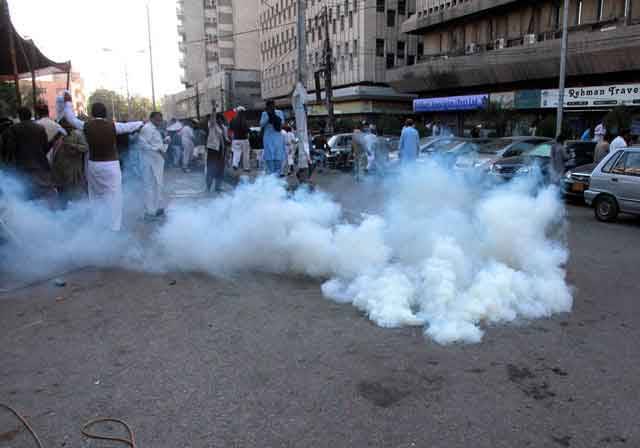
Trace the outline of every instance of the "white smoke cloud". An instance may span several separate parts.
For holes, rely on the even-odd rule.
[[[106,241],[95,241],[95,225],[81,218],[82,208],[55,215],[22,203],[18,211],[25,235],[36,234],[35,241],[49,266],[65,262],[113,265],[156,271],[198,271],[216,275],[256,271],[303,274],[324,280],[321,291],[329,299],[354,305],[382,327],[423,326],[427,335],[438,343],[479,342],[487,325],[544,317],[571,310],[572,298],[563,267],[569,255],[564,243],[551,237],[561,230],[565,211],[555,189],[533,190],[531,183],[519,182],[487,190],[432,163],[405,172],[387,185],[389,200],[379,215],[363,215],[358,223],[347,223],[340,205],[325,194],[300,191],[290,198],[281,182],[266,176],[238,187],[233,194],[199,203],[179,203],[171,208],[167,222],[153,234],[151,241],[143,242],[131,236],[109,235]],[[68,229],[59,229],[53,221],[72,227],[76,233],[60,252],[56,252]]]

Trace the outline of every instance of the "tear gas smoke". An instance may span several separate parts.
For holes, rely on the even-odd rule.
[[[438,343],[479,342],[483,334],[482,325],[545,317],[572,309],[572,298],[563,267],[569,255],[565,245],[550,237],[562,224],[565,210],[554,188],[534,191],[526,181],[487,190],[432,163],[403,172],[388,185],[390,198],[381,215],[362,215],[360,223],[345,222],[340,205],[325,194],[299,191],[291,198],[280,181],[266,176],[238,187],[233,194],[198,204],[180,203],[171,208],[167,222],[155,233],[144,252],[140,241],[127,237],[110,235],[105,241],[96,241],[96,223],[77,219],[82,207],[57,216],[21,202],[13,217],[20,216],[18,226],[39,248],[38,253],[49,266],[71,260],[77,264],[114,265],[164,271],[200,271],[215,275],[255,271],[302,274],[323,279],[322,292],[329,299],[352,304],[366,313],[369,318],[382,327],[424,326],[426,334]]]

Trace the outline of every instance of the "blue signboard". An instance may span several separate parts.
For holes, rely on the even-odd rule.
[[[450,97],[430,98],[416,99],[413,103],[414,112],[454,111],[475,110],[484,108],[488,100],[488,94],[481,94],[477,95],[471,95]]]

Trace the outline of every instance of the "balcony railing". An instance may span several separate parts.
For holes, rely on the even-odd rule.
[[[475,54],[481,54],[486,52],[522,46],[533,45],[542,42],[560,39],[562,36],[562,30],[555,30],[534,34],[525,34],[515,38],[500,38],[488,43],[469,43],[463,48],[457,48],[446,52],[434,54],[424,54],[417,57],[417,62],[425,62],[450,58],[452,57],[467,56]],[[602,30],[618,24],[621,20],[615,19],[572,26],[569,27],[569,32],[593,32]]]

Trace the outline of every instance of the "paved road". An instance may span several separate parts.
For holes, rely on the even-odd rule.
[[[568,267],[569,281],[576,287],[573,313],[519,325],[489,328],[482,344],[442,347],[424,339],[421,329],[380,329],[351,307],[323,300],[318,282],[302,278],[262,275],[222,278],[183,274],[162,276],[113,270],[83,271],[69,276],[63,289],[47,283],[0,298],[0,401],[10,402],[26,414],[48,447],[106,446],[83,441],[79,429],[86,420],[103,415],[123,418],[134,427],[140,447],[507,447],[640,447],[637,417],[640,413],[640,300],[638,251],[640,221],[634,218],[607,225],[596,222],[588,208],[569,205],[571,259]],[[4,412],[0,416],[0,447],[28,447],[30,440]],[[333,174],[319,181],[337,194],[344,189],[345,177]],[[356,210],[356,203],[345,193],[345,207]]]

